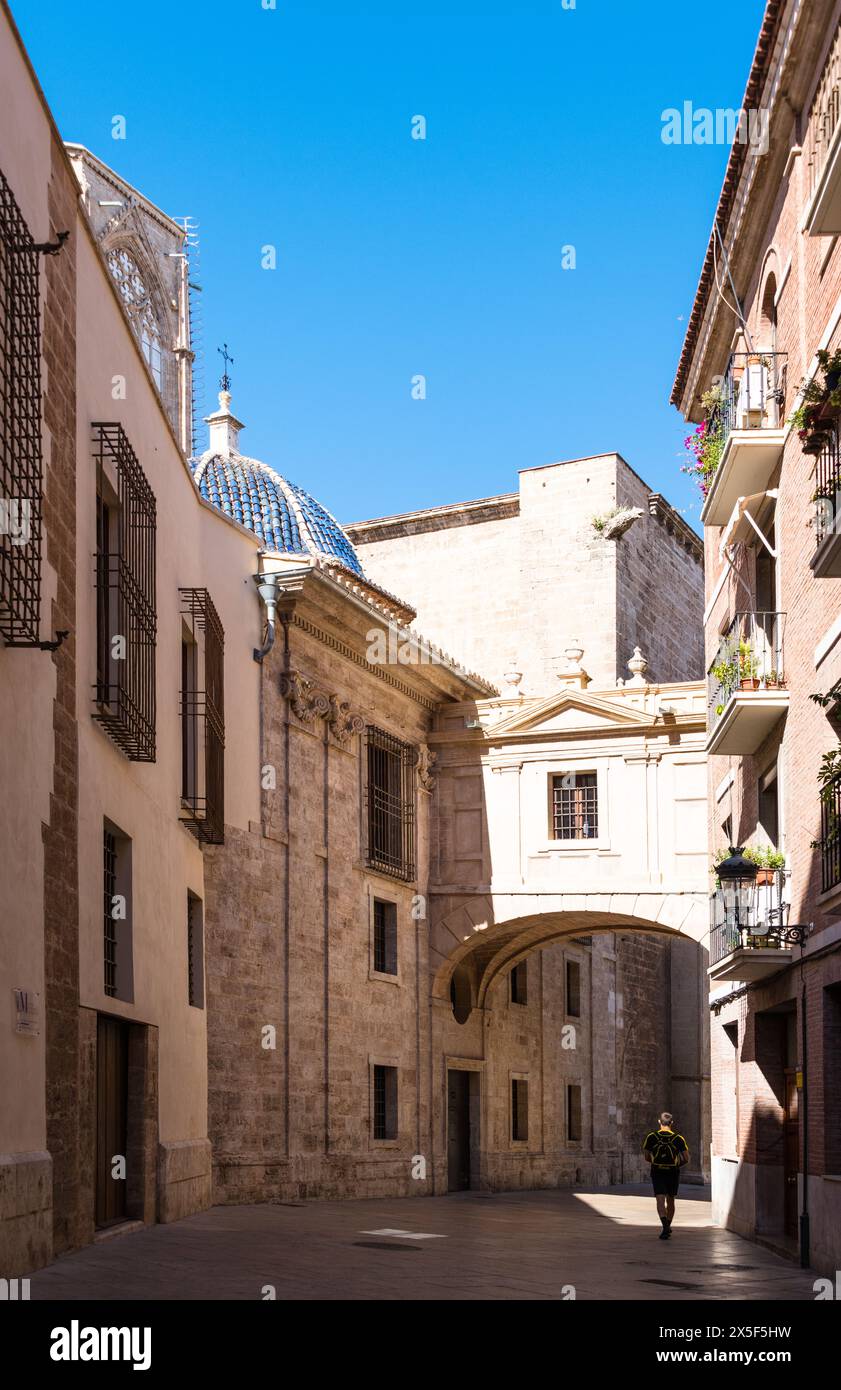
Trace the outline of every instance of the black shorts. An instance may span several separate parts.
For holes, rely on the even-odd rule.
[[[680,1178],[680,1171],[679,1167],[669,1168],[657,1168],[652,1166],[651,1172],[654,1194],[658,1195],[677,1196]]]

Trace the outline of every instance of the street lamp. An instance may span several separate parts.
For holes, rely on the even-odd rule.
[[[730,855],[715,867],[720,886],[716,894],[724,925],[735,933],[750,932],[754,934],[762,934],[767,931],[767,925],[758,928],[754,923],[754,900],[758,866],[744,856],[743,847],[730,847]]]

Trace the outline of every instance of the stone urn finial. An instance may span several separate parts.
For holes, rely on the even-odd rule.
[[[632,678],[626,684],[637,686],[643,686],[647,684],[646,675],[648,664],[647,660],[643,657],[640,647],[636,646],[632,656],[627,663],[628,667],[632,674]]]
[[[583,648],[578,640],[572,639],[564,650],[564,661],[562,670],[558,674],[558,680],[565,686],[576,686],[583,689],[589,682],[589,676],[582,666],[581,661],[583,654]]]
[[[516,669],[516,660],[512,659],[507,662],[507,668],[503,675],[505,686],[503,693],[507,698],[522,698],[522,691],[518,689],[522,678],[522,673]]]

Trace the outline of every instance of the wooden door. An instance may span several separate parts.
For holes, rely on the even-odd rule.
[[[451,1192],[470,1188],[470,1072],[452,1069],[448,1071],[448,1187]]]
[[[798,1187],[799,1155],[799,1094],[796,1083],[796,1068],[785,1068],[784,1154],[784,1225],[786,1235],[796,1239],[798,1232]]]
[[[96,1146],[96,1226],[106,1226],[126,1219],[126,1179],[113,1177],[114,1161],[117,1156],[126,1157],[127,1138],[128,1040],[128,1025],[117,1019],[99,1016],[97,1031],[97,1121]]]

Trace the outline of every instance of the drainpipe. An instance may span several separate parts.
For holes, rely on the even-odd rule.
[[[807,1078],[807,999],[805,979],[802,984],[801,1003],[802,1056],[801,1068],[802,1072],[801,1103],[803,1121],[803,1184],[802,1207],[800,1218],[800,1266],[805,1269],[809,1267],[810,1259],[810,1221],[808,1203],[808,1107]]]
[[[266,637],[262,647],[253,649],[253,657],[256,662],[261,663],[271,650],[275,640],[277,595],[276,591],[277,575],[260,573],[253,577],[259,594],[266,608],[266,616],[267,628]]]

